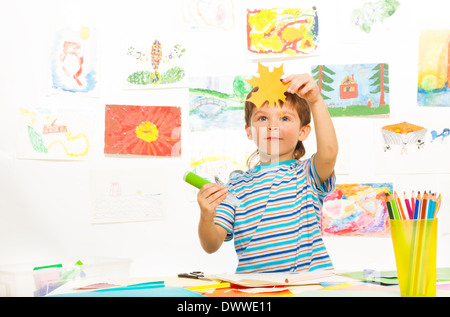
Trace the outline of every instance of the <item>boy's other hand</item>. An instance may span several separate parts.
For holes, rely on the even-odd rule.
[[[228,192],[228,188],[226,186],[220,185],[213,183],[209,183],[202,186],[197,195],[197,199],[199,206],[201,210],[201,217],[207,220],[213,220],[215,215],[215,210],[218,205],[226,198]]]

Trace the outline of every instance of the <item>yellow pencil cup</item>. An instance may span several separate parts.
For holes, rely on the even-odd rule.
[[[437,218],[433,219],[403,220],[390,220],[391,232],[392,239],[397,269],[397,274],[402,297],[432,297],[436,296],[436,255],[437,233]]]

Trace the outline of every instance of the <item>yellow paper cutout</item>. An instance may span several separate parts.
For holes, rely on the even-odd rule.
[[[286,100],[286,96],[284,94],[286,91],[286,87],[281,80],[281,77],[284,73],[282,64],[279,68],[275,67],[271,73],[267,67],[258,62],[258,71],[259,77],[253,77],[252,79],[246,80],[251,86],[259,88],[257,92],[253,92],[250,98],[247,100],[255,104],[256,107],[259,108],[267,101],[270,107],[277,105],[281,110],[279,100],[284,101]]]

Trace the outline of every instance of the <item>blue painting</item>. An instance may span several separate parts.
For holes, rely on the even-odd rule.
[[[51,88],[57,92],[63,91],[73,93],[93,93],[98,85],[98,60],[97,55],[98,51],[97,42],[95,35],[89,27],[81,27],[79,30],[65,29],[56,32],[52,46],[50,55],[51,83]]]

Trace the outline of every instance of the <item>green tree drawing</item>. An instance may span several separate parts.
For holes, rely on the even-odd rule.
[[[385,93],[389,93],[389,71],[388,64],[380,63],[382,64],[378,64],[371,70],[375,72],[369,80],[374,80],[374,81],[370,86],[374,87],[374,90],[370,92],[373,93],[380,93],[380,101],[379,105],[385,105]]]
[[[236,76],[233,82],[233,89],[234,97],[236,97],[240,100],[244,101],[251,90],[252,88],[245,80],[249,78],[245,76]]]
[[[325,95],[324,95],[322,91],[330,92],[331,91],[335,91],[333,90],[335,89],[327,84],[332,84],[335,80],[330,76],[335,75],[335,72],[323,65],[319,65],[312,69],[312,74],[319,87],[319,89],[324,100],[331,99],[331,98]]]

